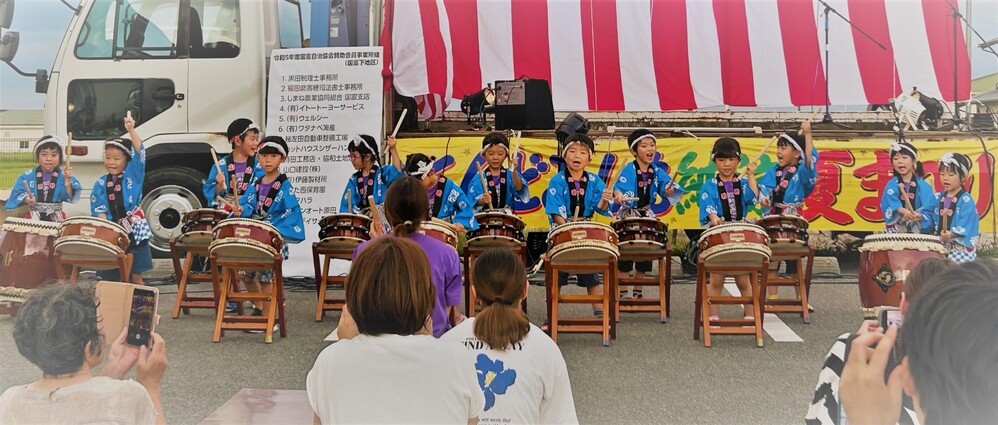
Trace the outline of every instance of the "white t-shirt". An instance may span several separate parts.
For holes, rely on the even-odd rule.
[[[382,335],[378,336],[361,335],[337,342],[321,351],[308,375],[306,385],[310,404],[324,424],[353,423],[422,423],[467,425],[468,420],[481,414],[484,397],[475,380],[474,359],[459,345],[442,343],[430,335]]]
[[[503,351],[496,351],[474,336],[474,318],[469,318],[439,338],[443,341],[460,343],[476,356],[475,370],[480,390],[485,396],[485,411],[479,415],[481,425],[490,424],[577,424],[578,422],[566,364],[558,346],[540,329],[532,324],[526,338]]]
[[[87,424],[95,423],[106,424],[155,424],[157,413],[150,397],[144,387],[135,381],[121,380],[98,376],[76,384],[54,390],[32,389],[27,386],[17,386],[7,389],[0,397],[0,424],[49,424],[64,423]]]

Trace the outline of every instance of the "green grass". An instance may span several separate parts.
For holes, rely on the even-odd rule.
[[[30,152],[20,152],[18,153],[0,153],[0,189],[11,189],[17,176],[26,170],[38,166]]]

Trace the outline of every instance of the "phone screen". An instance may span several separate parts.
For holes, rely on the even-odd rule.
[[[879,323],[882,329],[887,330],[890,325],[895,325],[899,327],[902,325],[902,316],[900,310],[892,308],[881,310],[879,317]]]
[[[151,330],[154,318],[156,302],[156,293],[151,290],[139,288],[135,288],[133,294],[131,302],[131,308],[126,342],[131,345],[141,346],[149,344]]]

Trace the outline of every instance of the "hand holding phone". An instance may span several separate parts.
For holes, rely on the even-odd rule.
[[[893,307],[882,307],[878,314],[878,320],[880,328],[886,331],[891,324],[901,327],[902,323],[902,316],[899,308]]]
[[[129,345],[140,346],[148,346],[150,341],[150,335],[153,329],[155,319],[157,311],[157,292],[153,290],[140,287],[136,287],[133,292],[131,303],[127,332],[126,341]]]

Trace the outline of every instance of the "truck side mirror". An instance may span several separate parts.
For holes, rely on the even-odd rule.
[[[49,82],[48,74],[46,69],[37,69],[35,76],[35,92],[38,93],[43,94],[47,93]]]
[[[16,54],[19,43],[19,33],[16,31],[6,31],[0,39],[0,61],[5,62],[11,62]]]
[[[11,27],[14,12],[15,0],[0,0],[0,28],[7,29]]]

